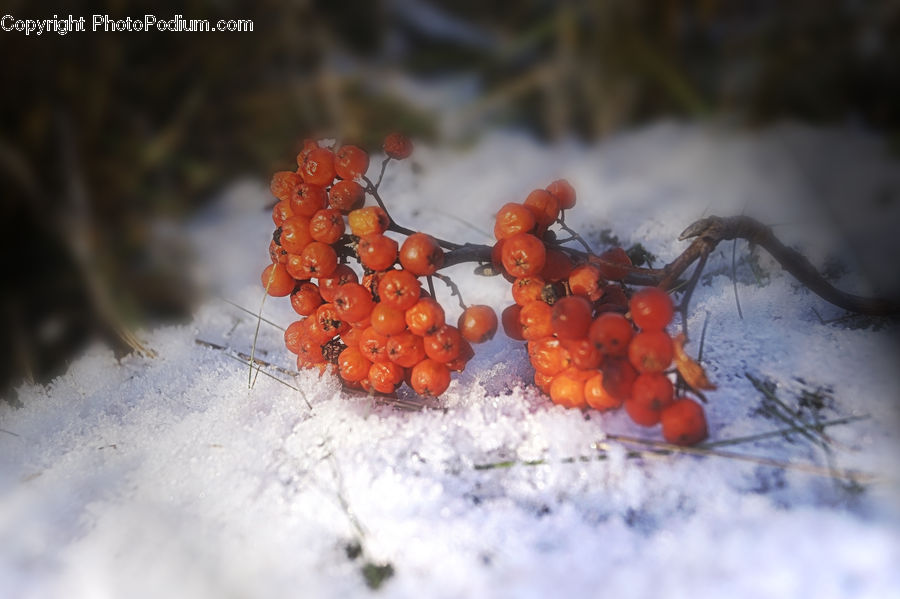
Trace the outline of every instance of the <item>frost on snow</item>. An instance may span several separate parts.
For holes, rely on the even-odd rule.
[[[477,349],[476,358],[432,409],[409,413],[343,393],[335,378],[267,370],[296,389],[261,374],[248,390],[248,365],[197,340],[248,353],[256,321],[217,296],[255,310],[262,296],[258,281],[271,231],[265,184],[238,183],[189,229],[199,251],[198,272],[215,292],[189,326],[164,328],[142,334],[158,358],[128,357],[119,361],[101,347],[88,352],[50,386],[20,388],[21,409],[0,406],[0,595],[7,597],[340,597],[377,593],[386,597],[586,596],[671,597],[900,597],[900,520],[897,467],[898,384],[896,322],[859,318],[828,323],[843,313],[801,288],[764,255],[738,245],[737,283],[744,319],[738,318],[732,286],[730,246],[715,252],[692,303],[688,351],[696,356],[700,328],[709,314],[703,361],[720,390],[708,394],[712,442],[783,429],[749,376],[810,419],[865,418],[829,427],[827,449],[794,432],[719,449],[835,471],[855,470],[876,476],[856,484],[831,476],[717,456],[663,455],[607,438],[607,434],[659,439],[658,429],[639,429],[623,415],[567,410],[554,406],[533,387],[524,348],[501,335]],[[897,267],[865,256],[897,256],[896,203],[866,223],[846,216],[883,188],[900,189],[900,177],[876,140],[855,134],[784,127],[753,135],[663,124],[589,148],[572,143],[549,149],[520,136],[494,134],[466,154],[417,149],[418,174],[406,162],[389,168],[382,192],[397,221],[454,240],[489,243],[493,211],[564,175],[579,193],[571,219],[597,250],[614,233],[626,247],[637,242],[664,262],[685,247],[676,237],[687,224],[705,214],[746,213],[786,225],[775,232],[802,249],[820,269],[836,256],[854,255],[838,285],[860,293],[897,291],[868,289],[856,274],[864,263],[874,278]],[[465,264],[450,271],[469,303],[487,303],[499,310],[510,301],[505,281],[476,277]],[[256,355],[282,368],[293,369],[278,328],[262,323]],[[284,326],[294,319],[287,301],[269,298],[263,316]],[[394,576],[380,576],[371,568],[389,563]],[[458,310],[447,294],[448,321]]]

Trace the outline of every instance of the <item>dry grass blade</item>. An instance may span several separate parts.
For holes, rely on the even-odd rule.
[[[274,278],[274,267],[270,271],[266,285],[264,294],[261,301],[258,313],[256,314],[257,320],[251,351],[248,362],[250,369],[248,373],[248,388],[252,388],[254,383],[253,370],[254,357],[261,323],[262,321],[262,312],[267,298],[269,294],[269,290]]]
[[[244,364],[249,363],[257,365],[257,372],[266,376],[299,393],[306,404],[308,408],[312,409],[312,405],[308,400],[304,392],[299,388],[262,369],[263,366],[272,368],[284,374],[295,377],[298,373],[278,366],[224,346],[215,343],[200,339],[195,339],[196,344],[223,352],[227,356]]]
[[[745,372],[746,377],[763,396],[773,404],[766,411],[791,427],[794,431],[827,451],[827,445],[830,441],[824,433],[818,430],[815,426],[811,426],[797,417],[793,410],[783,402],[761,381],[750,374]]]
[[[659,453],[681,453],[706,457],[715,457],[748,462],[788,470],[796,471],[834,479],[841,479],[848,480],[858,483],[875,481],[879,478],[873,474],[854,470],[823,467],[813,464],[789,462],[761,456],[756,456],[726,451],[716,450],[700,446],[682,446],[660,441],[622,435],[609,434],[607,439],[630,444],[639,444]]]
[[[286,331],[285,327],[284,327],[272,321],[267,319],[256,313],[224,297],[220,297],[219,299],[224,302],[246,313],[256,317],[260,320],[282,331]]]
[[[792,427],[729,439],[725,439],[703,444],[699,447],[710,448],[741,444],[769,438],[778,437],[794,432],[796,428]],[[852,416],[818,423],[814,425],[808,425],[804,428],[811,430],[816,430],[859,421],[868,419],[870,416],[864,415],[862,416]]]

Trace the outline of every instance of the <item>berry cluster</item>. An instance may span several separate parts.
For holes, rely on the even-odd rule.
[[[531,192],[522,204],[508,203],[498,212],[493,231],[497,240],[491,256],[494,264],[512,284],[513,304],[502,312],[503,329],[510,338],[527,341],[528,356],[535,371],[535,383],[557,404],[574,408],[615,409],[623,406],[633,421],[647,427],[662,423],[664,439],[675,444],[696,444],[707,437],[707,424],[702,406],[690,398],[676,397],[674,386],[667,372],[673,361],[673,341],[665,330],[673,316],[673,304],[668,294],[655,287],[644,288],[631,295],[622,282],[632,265],[623,248],[613,248],[597,256],[578,257],[560,244],[550,225],[557,224],[569,231],[560,215],[575,205],[575,192],[569,183],[560,179],[544,189]]]
[[[439,395],[448,388],[452,371],[462,371],[474,354],[470,344],[488,341],[498,329],[498,319],[489,306],[466,307],[456,327],[446,323],[444,309],[421,284],[420,277],[431,277],[444,263],[444,251],[438,241],[425,233],[410,232],[402,243],[384,234],[389,231],[408,233],[394,225],[377,196],[376,187],[364,177],[370,164],[367,152],[349,144],[333,150],[308,140],[297,158],[298,170],[275,173],[270,191],[279,200],[272,212],[276,228],[269,247],[271,263],[262,273],[261,281],[270,296],[289,296],[293,309],[302,317],[287,328],[284,337],[287,348],[297,355],[298,368],[335,368],[347,385],[381,393],[391,393],[405,382],[421,395]],[[388,160],[408,158],[413,148],[407,137],[393,133],[385,139],[383,148]],[[368,195],[375,197],[379,205],[364,206]]]

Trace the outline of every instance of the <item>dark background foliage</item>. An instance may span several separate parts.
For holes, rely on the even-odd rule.
[[[111,0],[104,2],[0,2],[0,13],[22,19],[107,14],[114,18],[152,13],[162,18],[253,19],[253,33],[46,33],[39,37],[0,31],[3,91],[0,95],[0,176],[4,290],[0,301],[1,389],[24,380],[47,380],[89,339],[100,338],[124,352],[135,344],[128,331],[138,324],[186,317],[195,298],[177,237],[160,242],[159,225],[183,220],[237,176],[267,177],[272,171],[288,167],[304,136],[335,136],[374,148],[387,131],[395,129],[444,143],[464,142],[486,126],[515,126],[548,140],[572,135],[592,141],[627,127],[663,117],[699,119],[724,116],[748,128],[787,118],[819,124],[848,123],[877,131],[896,142],[900,126],[900,8],[896,2],[820,0],[742,0],[605,0],[563,1],[432,0],[187,2],[177,9]],[[390,83],[399,79],[421,82],[470,81],[473,86],[449,131],[441,118]]]

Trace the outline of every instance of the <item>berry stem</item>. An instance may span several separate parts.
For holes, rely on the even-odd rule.
[[[386,205],[378,193],[377,184],[373,184],[371,180],[364,176],[363,179],[366,183],[366,190],[376,201],[379,206],[388,216],[390,223],[387,230],[393,231],[408,236],[417,232],[398,224],[387,209]],[[461,247],[459,244],[441,239],[432,235],[439,245],[448,250],[453,250]],[[379,178],[379,185],[381,179]]]
[[[583,239],[581,235],[571,228],[565,223],[564,211],[556,222],[565,231],[570,234],[570,238],[558,241],[558,243],[564,243],[568,241],[574,240],[579,242],[589,254],[594,253],[587,242]]]
[[[385,174],[388,163],[392,160],[390,156],[386,156],[382,162],[379,175],[374,187],[376,190],[379,188]],[[368,182],[368,179],[363,178]]]
[[[466,310],[467,306],[462,297],[459,288],[453,280],[449,276],[436,273],[433,276],[439,279],[446,285],[450,288],[451,292],[451,296],[455,296],[458,298],[458,302],[462,310]]]

